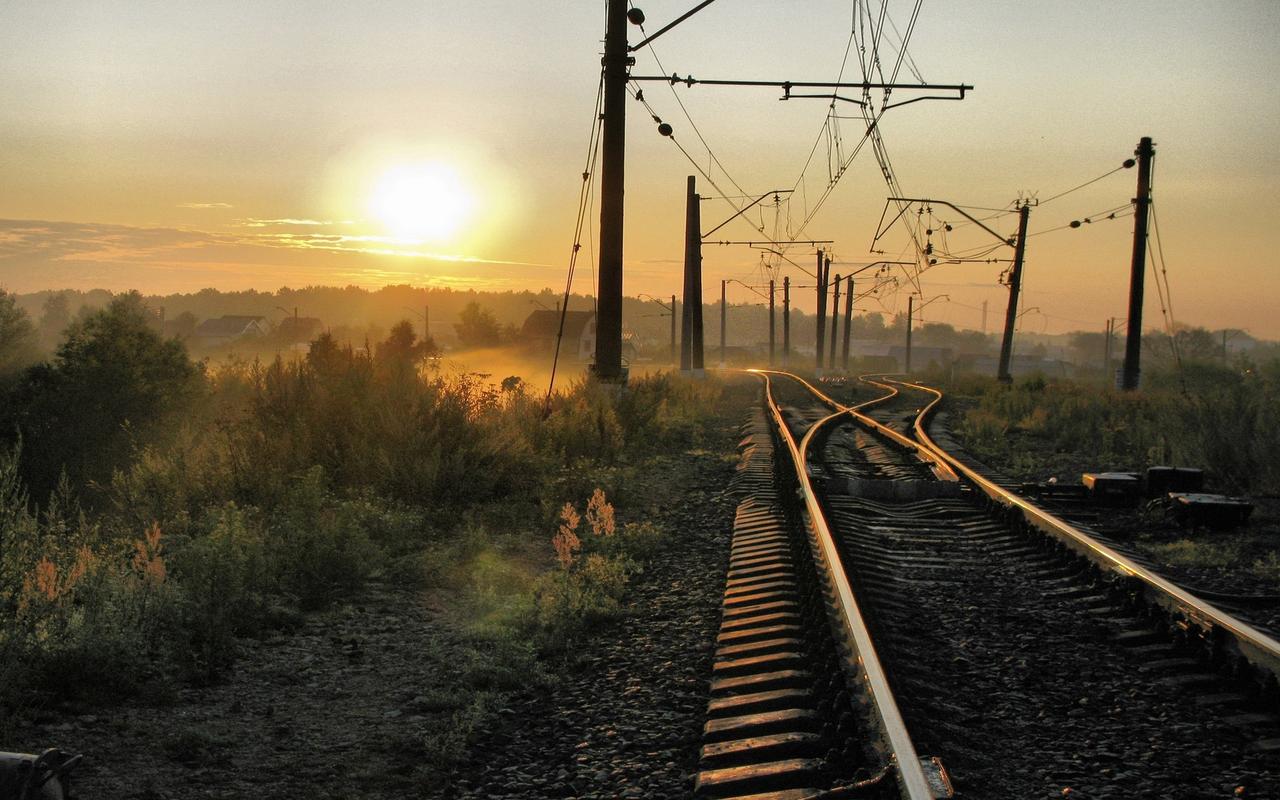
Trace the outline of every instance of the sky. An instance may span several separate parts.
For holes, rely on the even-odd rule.
[[[166,292],[333,284],[375,287],[391,283],[505,289],[565,286],[595,111],[605,2],[530,3],[381,0],[377,3],[8,0],[0,15],[0,288],[17,292],[65,288]],[[902,193],[961,205],[1003,238],[1016,233],[1015,200],[1031,200],[1020,327],[1033,331],[1102,330],[1107,318],[1126,315],[1136,170],[1120,168],[1143,135],[1156,140],[1153,204],[1169,294],[1163,301],[1148,265],[1145,327],[1163,326],[1162,304],[1179,324],[1242,328],[1261,338],[1280,339],[1280,271],[1265,238],[1280,209],[1277,150],[1280,4],[1273,2],[1079,2],[923,1],[909,42],[910,65],[929,83],[974,85],[964,100],[926,100],[887,111],[878,127]],[[909,230],[897,223],[873,244],[889,190],[871,147],[861,150],[831,188],[832,159],[850,155],[865,133],[857,107],[838,102],[840,143],[824,132],[830,99],[781,99],[776,89],[650,84],[627,107],[625,293],[680,293],[686,175],[698,175],[704,231],[733,215],[744,201],[778,188],[795,190],[743,214],[711,239],[827,239],[839,273],[874,261],[914,259]],[[633,74],[780,81],[860,79],[858,53],[846,54],[855,3],[813,0],[802,5],[757,0],[718,0],[637,53]],[[913,278],[895,266],[877,293],[859,299],[859,311],[901,312],[913,290],[924,319],[977,329],[995,330],[1008,298],[998,279],[1013,251],[940,204],[920,219],[938,253],[981,254],[1005,263],[941,263]],[[747,246],[705,246],[704,297],[715,301],[725,279],[731,303],[760,302],[753,290],[771,273],[811,287],[812,246],[796,244],[784,250],[794,265]],[[572,288],[592,293],[599,204],[589,206]],[[655,0],[641,5],[650,34],[697,4],[691,0]],[[915,0],[888,0],[888,15],[899,33],[908,27]],[[1118,207],[1122,216],[1069,228],[1066,224]],[[675,128],[671,139],[658,135],[650,110]],[[813,289],[796,288],[796,305],[811,309]],[[874,269],[855,278],[872,289]]]

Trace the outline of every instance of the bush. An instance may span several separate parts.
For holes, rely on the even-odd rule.
[[[317,466],[295,477],[280,506],[268,520],[265,535],[272,570],[281,593],[295,598],[304,609],[319,608],[339,597],[350,595],[381,565],[381,554],[368,538],[363,522],[361,504],[334,503],[324,487],[323,470]]]

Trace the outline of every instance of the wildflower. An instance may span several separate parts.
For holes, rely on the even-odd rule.
[[[566,503],[560,513],[561,521],[557,532],[552,538],[552,543],[557,555],[557,559],[563,569],[567,569],[573,564],[576,552],[581,548],[581,542],[576,532],[581,519],[572,504]]]
[[[594,534],[598,536],[612,536],[615,531],[615,522],[614,507],[607,500],[604,492],[597,487],[587,505],[586,516]]]

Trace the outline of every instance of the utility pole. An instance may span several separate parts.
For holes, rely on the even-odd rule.
[[[1148,216],[1151,192],[1150,183],[1151,164],[1155,153],[1152,138],[1142,136],[1135,154],[1138,158],[1138,185],[1135,200],[1135,217],[1126,345],[1121,388],[1126,391],[1137,390],[1140,378],[1141,332],[1144,291],[1144,279]]]
[[[769,280],[769,366],[773,367],[775,363],[775,281]]]
[[[726,364],[726,319],[727,315],[726,294],[726,287],[727,281],[722,278],[721,285],[721,292],[720,303],[721,307],[720,320],[720,359],[719,364],[722,369]]]
[[[701,271],[700,197],[696,192],[696,176],[688,176],[687,180],[684,288],[684,312],[682,324],[682,343],[681,370],[697,376],[702,375],[704,369],[702,284]]]
[[[906,322],[906,334],[905,373],[910,375],[911,369],[912,339],[913,312],[914,310],[914,295],[908,295],[908,312]]]
[[[1014,330],[1021,283],[1021,275],[1025,252],[1026,232],[1030,205],[1024,201],[1019,208],[1019,227],[1016,241],[1014,261],[1009,278],[1009,297],[1000,355],[997,377],[1000,382],[1011,383],[1012,379],[1010,368]]]
[[[1104,380],[1111,381],[1111,365],[1112,345],[1113,327],[1115,318],[1107,318],[1105,329],[1104,358]]]
[[[983,336],[987,335],[988,313],[988,301],[984,299],[982,303],[982,321],[981,328]]]
[[[784,367],[789,366],[790,352],[790,283],[789,276],[784,276],[783,281],[783,342],[782,363]]]
[[[429,321],[429,305],[424,303],[424,341],[430,338]]]
[[[676,295],[672,293],[671,300],[670,339],[670,357],[673,367],[678,366],[677,345],[677,312]]]
[[[624,194],[626,91],[629,67],[633,60],[628,54],[627,36],[628,0],[608,0],[603,70],[603,100],[599,277],[597,297],[597,338],[594,370],[597,378],[603,382],[622,383],[627,379],[622,365],[622,325]]]
[[[828,361],[828,368],[834,371],[836,359],[836,343],[838,339],[838,329],[841,275],[837,272],[833,284],[833,293],[831,311],[831,324],[830,353]]]
[[[851,329],[854,300],[854,277],[851,273],[847,279],[848,283],[846,295],[844,336],[842,350],[842,370],[847,373],[849,368],[849,358]]]
[[[815,366],[816,374],[820,377],[822,373],[825,341],[825,328],[827,269],[830,263],[823,251],[819,249],[817,253],[816,270],[817,277],[816,286],[816,334],[815,338],[816,362]]]

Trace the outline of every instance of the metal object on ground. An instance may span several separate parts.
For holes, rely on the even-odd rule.
[[[1219,530],[1237,527],[1244,524],[1252,513],[1254,505],[1246,499],[1216,494],[1181,492],[1172,492],[1168,495],[1174,518],[1182,525],[1203,525]]]
[[[1098,473],[1084,473],[1081,478],[1081,482],[1089,491],[1091,497],[1096,503],[1118,506],[1131,506],[1136,505],[1143,489],[1138,474],[1130,472],[1100,472]]]
[[[55,748],[45,750],[40,755],[0,752],[0,797],[4,800],[72,800],[69,775],[82,759],[82,755],[71,755]]]
[[[1202,492],[1204,484],[1204,473],[1202,469],[1179,467],[1157,466],[1147,468],[1145,482],[1146,495],[1150,498],[1164,497],[1170,492]]]

